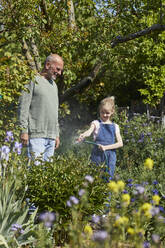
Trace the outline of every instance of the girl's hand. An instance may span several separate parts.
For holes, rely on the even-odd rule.
[[[105,149],[107,148],[103,145],[98,145],[99,149],[103,151],[107,150]]]
[[[84,139],[85,138],[83,134],[81,134],[78,139],[77,141],[80,142],[82,142]]]

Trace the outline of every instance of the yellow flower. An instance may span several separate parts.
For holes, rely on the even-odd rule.
[[[116,220],[114,224],[115,226],[120,227],[122,225],[127,225],[129,220],[128,219],[128,218],[124,216],[122,217],[119,216]]]
[[[152,207],[152,205],[148,203],[144,203],[141,208],[142,211],[149,211]]]
[[[122,201],[124,205],[124,206],[128,206],[130,203],[130,199],[131,199],[129,194],[123,194],[122,197]]]
[[[93,234],[93,231],[90,225],[87,224],[84,228],[84,233],[85,233],[90,236]]]
[[[118,217],[115,222],[114,225],[118,227],[119,225],[120,227],[122,223],[123,225],[123,221],[121,217]]]
[[[126,217],[124,216],[122,217],[123,221],[123,224],[127,225],[129,221],[130,220]]]
[[[159,204],[160,198],[158,195],[154,195],[152,198],[154,204],[157,205]]]
[[[144,211],[144,216],[148,218],[152,218],[152,215],[150,211],[146,211],[145,213]]]
[[[135,234],[135,230],[133,228],[129,227],[127,230],[127,233],[131,235],[134,235]]]
[[[152,216],[151,211],[152,205],[148,203],[144,203],[141,208],[141,212],[142,210],[144,212],[144,216],[148,217],[146,218],[151,218]]]
[[[118,193],[118,186],[116,182],[112,181],[109,183],[108,182],[108,186],[111,191],[115,193]]]
[[[125,185],[126,184],[122,181],[120,179],[117,183],[118,189],[122,191],[124,189]]]
[[[147,158],[144,163],[144,167],[150,170],[152,170],[154,163],[152,159],[151,158]]]

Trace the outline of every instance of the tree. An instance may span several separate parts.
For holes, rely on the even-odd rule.
[[[21,89],[23,84],[26,84],[31,76],[31,67],[34,71],[39,71],[46,55],[52,52],[58,53],[63,56],[65,63],[64,79],[62,84],[59,84],[59,90],[61,102],[69,101],[74,96],[81,102],[96,102],[105,95],[117,89],[116,95],[120,95],[121,86],[127,85],[131,85],[133,79],[129,76],[130,70],[135,82],[139,82],[139,88],[146,98],[146,102],[152,103],[159,102],[163,94],[162,88],[157,95],[152,98],[153,91],[157,85],[158,80],[163,87],[164,70],[155,73],[152,63],[156,54],[146,61],[144,66],[147,73],[143,74],[143,67],[137,72],[136,66],[137,64],[136,59],[150,57],[149,51],[151,47],[155,47],[155,40],[157,40],[157,48],[161,44],[161,57],[163,57],[164,51],[163,40],[164,42],[165,20],[164,12],[165,6],[165,0],[156,1],[138,0],[131,1],[127,0],[108,0],[104,1],[98,0],[76,0],[72,1],[32,0],[1,0],[0,11],[0,22],[1,26],[0,35],[0,43],[1,65],[0,71],[1,79],[1,92],[3,104],[15,100]],[[163,61],[157,57],[157,68],[161,65],[163,69]],[[153,75],[152,80],[148,75]],[[13,79],[17,75],[16,80]],[[10,83],[12,79],[14,83]]]

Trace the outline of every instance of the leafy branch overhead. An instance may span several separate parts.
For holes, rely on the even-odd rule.
[[[148,103],[153,104],[157,104],[162,97],[165,90],[164,82],[165,74],[163,59],[165,51],[165,39],[164,35],[165,27],[165,20],[164,11],[165,1],[162,0],[155,3],[143,0],[127,1],[129,0],[111,1],[91,1],[87,0],[83,1],[73,0],[62,1],[34,0],[25,1],[22,0],[2,1],[0,12],[0,51],[2,67],[0,68],[1,80],[1,90],[0,94],[3,95],[3,100],[10,102],[18,95],[24,84],[28,82],[31,74],[30,70],[36,71],[40,71],[46,56],[52,53],[57,53],[61,55],[65,62],[65,68],[62,82],[58,84],[61,103],[65,101],[69,101],[74,96],[80,101],[90,102],[96,101],[100,98],[110,94],[115,94],[120,104],[127,105],[133,99],[141,98],[140,92]],[[127,92],[127,98],[123,97],[126,90]],[[18,64],[22,64],[21,68]]]

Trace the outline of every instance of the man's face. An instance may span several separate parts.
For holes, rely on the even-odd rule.
[[[62,74],[63,68],[63,61],[61,60],[57,61],[51,62],[47,62],[46,67],[47,75],[46,75],[48,79],[56,80],[56,78]]]

